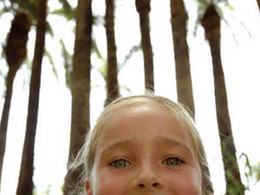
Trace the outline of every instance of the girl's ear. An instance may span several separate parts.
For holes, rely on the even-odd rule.
[[[88,179],[87,179],[85,184],[85,188],[87,193],[87,195],[92,195],[92,192],[90,184],[90,180]]]

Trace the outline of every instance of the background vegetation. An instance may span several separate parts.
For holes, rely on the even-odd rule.
[[[259,21],[259,10],[255,1],[245,4],[244,8],[253,10],[248,22],[235,6],[240,4],[223,0],[199,0],[192,2],[177,0],[166,1],[150,0],[123,1],[119,0],[53,1],[37,0],[4,0],[0,3],[1,13],[1,58],[0,71],[1,75],[2,113],[0,135],[0,178],[2,194],[17,194],[50,193],[57,194],[63,192],[68,195],[73,188],[78,177],[77,173],[66,173],[66,163],[72,159],[84,142],[84,138],[102,108],[116,97],[142,93],[147,89],[185,104],[190,108],[200,130],[208,153],[211,173],[216,194],[245,194],[254,193],[259,180],[259,154],[255,153],[257,146],[257,111],[260,107],[258,100],[260,96],[256,86],[260,82],[257,78],[260,70],[254,67],[260,60],[253,43],[259,43],[259,24],[252,21]],[[43,170],[49,170],[46,175]]]

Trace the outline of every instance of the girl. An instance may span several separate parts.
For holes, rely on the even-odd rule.
[[[173,102],[166,98],[152,95],[145,95],[143,96],[135,96],[118,99],[105,108],[103,112],[100,116],[93,130],[89,132],[86,142],[75,161],[72,167],[74,169],[80,166],[83,166],[82,178],[85,190],[82,194],[93,195],[127,195],[138,194],[161,195],[206,195],[213,194],[212,186],[210,181],[206,158],[202,143],[193,121],[188,112],[179,104]]]

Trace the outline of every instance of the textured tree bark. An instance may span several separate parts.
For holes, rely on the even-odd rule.
[[[42,61],[44,50],[45,41],[46,21],[47,4],[47,0],[39,0],[38,5],[38,13],[36,39],[36,43],[35,47],[33,63],[32,68],[32,72],[30,84],[30,88],[28,110],[26,129],[26,132],[23,150],[22,156],[22,160],[17,191],[17,195],[33,195],[33,174],[34,166],[33,168],[34,160],[34,151],[35,139],[37,123],[39,102],[40,89],[41,73]]]
[[[219,133],[220,140],[221,144],[222,156],[224,165],[226,185],[226,194],[244,194],[245,187],[242,183],[239,169],[236,156],[236,150],[232,132],[231,124],[228,107],[228,102],[224,74],[222,66],[221,58],[220,45],[220,18],[214,6],[215,5],[210,5],[207,9],[201,21],[203,27],[205,31],[205,36],[209,43],[212,57],[213,68],[215,91],[215,97],[217,117]]]
[[[117,64],[116,45],[115,41],[114,22],[114,0],[106,0],[106,14],[105,18],[106,24],[107,47],[107,53],[108,51],[107,60],[108,58],[107,65],[107,94],[106,105],[110,103],[112,101],[119,97],[119,90],[117,74]]]
[[[176,74],[177,89],[178,101],[182,103],[188,107],[194,119],[195,113],[192,84],[190,69],[189,53],[187,41],[186,39],[187,35],[187,28],[186,30],[187,22],[188,17],[185,9],[183,0],[171,0],[171,19],[172,31],[174,47],[175,62]]]
[[[88,133],[90,125],[89,119],[90,115],[90,107],[89,103],[90,93],[90,80],[91,60],[90,60],[92,40],[91,38],[92,24],[92,6],[91,8],[92,0],[78,0],[78,5],[76,11],[76,37],[75,41],[73,61],[72,80],[72,114],[71,125],[70,144],[68,164],[75,158],[78,152],[83,145],[85,141],[86,134]],[[65,180],[64,193],[66,195],[71,195],[76,188],[78,182],[80,177],[81,170],[80,169],[73,172],[68,170]]]
[[[154,91],[154,77],[153,58],[153,54],[151,42],[150,33],[149,20],[150,4],[150,0],[136,0],[136,8],[139,14],[140,21],[141,37],[141,43],[143,51],[144,64],[145,80],[145,87],[147,90]]]

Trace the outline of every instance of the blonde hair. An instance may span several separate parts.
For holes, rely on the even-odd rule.
[[[202,185],[202,190],[205,195],[209,195],[213,194],[213,189],[211,184],[209,171],[206,156],[202,142],[193,120],[191,116],[187,110],[184,106],[178,103],[173,102],[166,98],[160,96],[150,95],[133,96],[124,98],[119,98],[107,106],[105,108],[98,119],[93,129],[89,132],[84,145],[80,151],[74,162],[70,168],[75,170],[79,167],[83,166],[83,171],[81,175],[80,180],[81,185],[85,182],[88,177],[91,181],[91,176],[94,163],[95,159],[95,153],[98,143],[99,138],[101,135],[105,125],[106,125],[107,119],[110,115],[120,109],[123,109],[128,107],[141,105],[150,103],[154,103],[162,108],[167,110],[171,113],[186,126],[189,132],[194,149],[199,165],[201,171]]]

